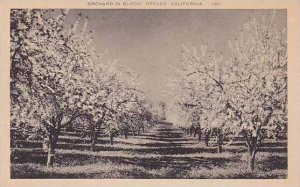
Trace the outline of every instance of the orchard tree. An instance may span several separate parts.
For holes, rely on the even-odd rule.
[[[202,130],[205,132],[205,141],[207,145],[212,131],[217,136],[218,152],[221,152],[221,146],[223,142],[223,131],[220,130],[225,121],[224,116],[221,115],[224,110],[224,95],[222,83],[220,75],[221,75],[221,71],[218,65],[222,61],[222,57],[217,57],[213,51],[206,51],[206,47],[201,46],[201,54],[199,58],[195,53],[191,53],[187,48],[184,48],[183,53],[183,62],[181,66],[175,68],[177,73],[175,77],[179,77],[179,80],[171,85],[177,90],[172,92],[177,94],[177,99],[176,103],[179,107],[184,112],[186,121],[185,127],[186,131],[190,134],[194,133],[194,137],[198,133],[198,139],[200,142]],[[219,120],[219,118],[222,116],[223,120]],[[213,121],[218,121],[218,123],[213,123]]]
[[[153,125],[152,118],[152,113],[151,109],[152,105],[150,101],[148,100],[146,100],[138,99],[137,102],[133,103],[133,104],[129,112],[130,114],[131,127],[133,131],[132,132],[134,136],[136,132],[138,136],[139,134],[140,136],[141,130],[143,133],[145,132],[147,128],[149,128]]]
[[[99,64],[100,59],[94,61],[94,63],[92,67],[90,76],[86,83],[89,87],[90,91],[83,106],[84,116],[88,119],[90,132],[91,151],[94,151],[101,129],[105,127],[105,122],[112,118],[110,117],[117,112],[113,110],[110,106],[109,107],[113,91],[113,87],[117,84],[116,75],[108,70],[107,66],[103,66],[100,62]]]
[[[136,85],[137,77],[133,71],[122,67],[111,66],[109,71],[114,73],[115,81],[111,85],[109,89],[111,94],[109,96],[106,100],[106,105],[109,110],[109,119],[105,125],[106,131],[109,135],[110,139],[110,143],[113,144],[113,138],[123,131],[127,139],[129,125],[130,123],[128,117],[130,117],[128,111],[131,106],[136,103],[138,99],[137,94],[138,90]]]
[[[165,119],[166,117],[166,103],[162,101],[158,103],[160,104],[159,105],[161,109],[161,113],[162,119]]]
[[[247,143],[249,155],[249,168],[254,171],[255,156],[262,144],[263,140],[270,132],[287,129],[287,48],[285,31],[278,31],[273,21],[275,16],[275,11],[271,18],[259,20],[256,18],[252,18],[244,25],[244,29],[241,34],[241,39],[234,45],[230,44],[235,55],[231,60],[230,64],[232,71],[228,89],[228,97],[230,101],[229,107],[233,109],[235,115],[242,123],[242,131]]]
[[[69,125],[78,117],[82,114],[82,109],[88,90],[84,82],[85,75],[89,70],[88,66],[90,59],[88,52],[89,32],[87,35],[77,34],[77,29],[80,17],[80,14],[74,25],[70,28],[66,28],[64,21],[66,15],[66,11],[56,12],[54,17],[51,13],[51,11],[26,9],[28,10],[12,10],[12,17],[18,16],[13,19],[13,23],[17,19],[19,14],[26,15],[24,19],[19,19],[18,24],[14,27],[16,31],[11,34],[17,33],[21,28],[21,32],[11,39],[11,43],[15,42],[19,45],[11,50],[11,76],[13,81],[11,84],[12,89],[10,94],[18,93],[22,97],[26,107],[15,107],[14,99],[12,102],[12,122],[27,127],[23,124],[46,131],[48,146],[48,153],[47,166],[53,166],[56,146],[61,129]],[[26,77],[30,85],[18,80],[18,67],[25,62],[30,64],[30,75]],[[27,88],[22,90],[15,89],[16,85],[22,85],[17,88]],[[24,40],[21,44],[19,40]],[[28,66],[27,64],[22,66]]]
[[[224,62],[222,58],[218,58],[212,53],[205,55],[205,48],[201,47],[201,56],[199,57],[185,49],[185,59],[182,67],[178,68],[179,76],[180,80],[176,85],[178,96],[178,102],[183,109],[197,107],[200,111],[200,123],[217,137],[218,152],[221,152],[224,137],[229,134],[234,134],[234,137],[241,133],[243,134],[248,148],[249,156],[249,169],[254,170],[255,156],[262,144],[263,139],[270,134],[277,134],[276,131],[287,129],[287,66],[286,37],[283,31],[277,31],[275,24],[273,23],[274,15],[270,19],[265,19],[259,20],[253,17],[245,24],[240,37],[235,43],[229,42],[229,45],[233,52],[233,57]]]

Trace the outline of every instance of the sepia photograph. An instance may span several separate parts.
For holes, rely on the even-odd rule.
[[[27,9],[10,9],[10,174],[12,179],[75,178],[116,179],[287,179],[288,107],[287,95],[288,91],[287,14],[287,9],[212,9],[208,10],[190,9],[174,9],[170,10],[148,9]]]
[[[272,0],[267,2],[263,0],[191,0],[152,1],[148,0],[76,0],[71,2],[59,0],[46,1],[36,0],[0,0],[0,118],[1,122],[0,139],[0,187],[50,187],[54,186],[91,187],[105,186],[110,187],[174,187],[191,186],[215,187],[219,186],[242,187],[262,186],[267,187],[300,186],[300,125],[300,76],[300,16],[298,0]]]

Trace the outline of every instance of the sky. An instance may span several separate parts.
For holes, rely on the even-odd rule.
[[[82,13],[83,16],[89,16],[88,29],[93,31],[93,40],[92,44],[100,54],[105,51],[104,60],[117,60],[116,65],[130,68],[141,75],[140,79],[150,99],[155,103],[171,99],[172,95],[166,95],[165,92],[168,92],[167,82],[167,78],[171,71],[168,64],[175,64],[179,63],[181,57],[182,45],[190,49],[195,47],[200,50],[200,44],[206,44],[217,53],[222,53],[225,59],[230,55],[230,50],[228,44],[228,40],[233,40],[238,37],[241,29],[248,18],[254,15],[258,17],[270,17],[273,10],[178,10],[112,10],[98,10],[71,10],[66,21],[70,24],[73,23],[78,13]],[[279,28],[286,28],[286,10],[276,10],[275,21]]]

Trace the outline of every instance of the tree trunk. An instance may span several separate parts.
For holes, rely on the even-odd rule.
[[[48,150],[47,163],[47,167],[53,167],[55,156],[55,149],[57,141],[57,137],[59,136],[56,137],[52,135],[49,135],[48,146]]]
[[[196,138],[197,132],[197,130],[194,130],[194,138]]]
[[[199,130],[198,133],[198,140],[200,143],[201,139],[201,130]]]
[[[138,135],[140,135],[140,128],[138,128],[137,136]]]
[[[222,144],[218,143],[217,147],[218,149],[217,148],[218,153],[222,153],[223,149],[222,151]]]
[[[218,153],[222,153],[223,149],[222,151],[223,138],[222,134],[217,134],[217,143]]]
[[[132,136],[135,136],[135,131],[133,127],[132,130]]]
[[[189,135],[192,135],[193,130],[191,129],[193,128],[190,128],[189,133]]]
[[[209,142],[209,136],[207,134],[205,137],[205,144],[208,148],[209,144],[208,145]]]
[[[73,128],[72,124],[71,124],[66,127],[66,131],[71,132],[73,132],[74,129]]]
[[[110,144],[113,145],[113,139],[114,133],[110,132],[109,135],[110,140]]]
[[[145,133],[145,127],[143,125],[142,129],[142,132]]]
[[[125,128],[124,131],[124,136],[126,140],[128,137],[128,129]]]
[[[95,151],[96,139],[96,137],[91,137],[91,144],[90,151]]]
[[[91,132],[91,146],[90,150],[93,151],[95,151],[95,147],[97,140],[97,133],[94,128]]]
[[[249,170],[254,171],[255,167],[255,157],[257,152],[251,148],[249,151],[249,155],[250,153],[249,158]]]
[[[208,148],[209,144],[208,145],[209,142],[209,138],[210,134],[209,130],[206,130],[205,133],[205,144]]]

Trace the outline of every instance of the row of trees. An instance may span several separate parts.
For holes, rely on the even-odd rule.
[[[223,140],[230,135],[232,139],[238,135],[243,135],[246,142],[249,154],[249,169],[254,170],[255,157],[261,146],[263,139],[271,135],[276,135],[278,131],[286,131],[287,127],[287,50],[286,35],[284,30],[278,30],[274,23],[275,11],[270,19],[258,19],[254,17],[249,19],[244,25],[239,38],[234,41],[236,42],[228,41],[229,46],[232,51],[232,55],[229,59],[224,60],[221,55],[216,55],[213,51],[209,51],[207,46],[201,46],[200,55],[197,55],[196,51],[192,52],[184,47],[183,52],[183,59],[181,65],[172,67],[176,73],[170,85],[176,95],[176,99],[173,110],[180,114],[176,120],[176,124],[186,130],[192,131],[201,137],[201,129],[206,135],[213,132],[217,140],[219,153],[222,149]]]
[[[10,89],[11,103],[11,127],[26,131],[35,136],[41,135],[47,138],[48,146],[48,153],[47,166],[53,166],[55,151],[59,135],[63,129],[77,123],[87,125],[90,131],[91,143],[91,150],[95,150],[95,146],[99,134],[99,130],[104,128],[110,137],[111,144],[115,135],[122,132],[127,139],[128,130],[132,130],[133,134],[152,125],[154,118],[151,104],[142,91],[138,89],[138,76],[130,70],[122,68],[116,68],[113,63],[103,63],[101,57],[95,51],[91,43],[92,39],[92,32],[87,30],[88,18],[83,19],[80,13],[72,26],[68,26],[64,23],[69,10],[60,10],[19,9],[11,11],[11,41],[10,45],[11,63],[10,73],[11,77]]]

